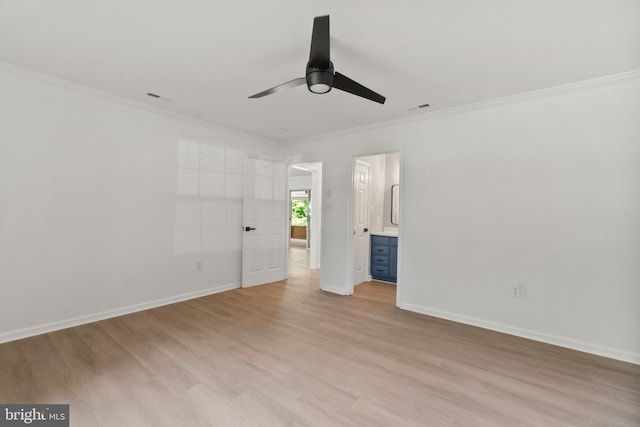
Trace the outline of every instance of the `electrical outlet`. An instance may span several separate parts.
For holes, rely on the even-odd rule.
[[[518,285],[513,287],[511,293],[511,297],[518,298],[520,298],[522,295],[522,289],[520,285]]]
[[[195,263],[195,271],[201,271],[202,269],[202,262],[199,261]]]

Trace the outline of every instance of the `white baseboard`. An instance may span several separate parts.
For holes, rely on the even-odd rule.
[[[640,364],[640,354],[630,352],[607,347],[563,337],[514,327],[494,322],[448,312],[432,308],[406,303],[401,303],[399,307],[406,310],[474,326],[533,340],[593,354],[635,364]]]
[[[328,285],[321,285],[320,290],[325,291],[333,293],[344,296],[347,295],[347,294],[344,288],[340,288]]]
[[[142,303],[104,311],[96,313],[48,323],[6,332],[0,333],[0,343],[12,341],[76,326],[120,316],[154,308],[179,302],[222,292],[229,290],[236,289],[241,287],[241,283],[233,283],[183,294]]]

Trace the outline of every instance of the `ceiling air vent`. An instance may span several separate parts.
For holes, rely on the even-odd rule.
[[[421,109],[424,109],[430,107],[430,105],[429,103],[425,103],[417,106],[407,108],[407,109],[405,110],[410,111]]]

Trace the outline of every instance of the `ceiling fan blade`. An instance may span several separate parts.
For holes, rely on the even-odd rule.
[[[329,15],[314,17],[314,19],[311,46],[308,66],[313,68],[326,69],[330,68],[330,44],[329,21]]]
[[[386,99],[385,97],[369,89],[362,85],[335,71],[333,82],[333,88],[335,88],[370,100],[381,104],[385,103]]]
[[[274,93],[282,90],[295,87],[306,84],[306,77],[301,77],[290,81],[271,88],[253,95],[248,98],[260,98]]]

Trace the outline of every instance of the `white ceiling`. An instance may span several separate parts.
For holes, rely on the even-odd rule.
[[[352,0],[348,1],[240,0],[0,0],[0,60],[196,118],[276,141],[291,141],[305,137],[425,113],[407,108],[430,102],[432,111],[637,69],[640,69],[640,1],[636,0],[430,0]],[[387,97],[387,104],[381,105],[335,90],[325,95],[310,94],[304,86],[259,99],[247,99],[249,95],[303,75],[308,57],[313,16],[331,15],[331,56],[337,70]],[[147,91],[169,98],[169,102],[148,97]]]

